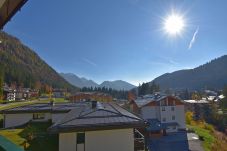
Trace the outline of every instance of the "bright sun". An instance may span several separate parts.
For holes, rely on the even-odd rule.
[[[181,33],[185,25],[184,20],[182,16],[175,14],[173,14],[169,16],[164,20],[164,28],[167,33],[171,35],[176,35]]]

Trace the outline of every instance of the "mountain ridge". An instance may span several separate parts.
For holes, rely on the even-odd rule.
[[[209,88],[222,89],[227,83],[227,71],[226,67],[227,63],[227,55],[224,55],[220,57],[215,59],[214,59],[209,62],[192,69],[186,69],[175,71],[171,73],[166,73],[156,78],[150,82],[148,83],[154,82],[160,86],[160,88],[165,90],[168,89],[180,90],[181,89],[197,90]]]
[[[72,73],[58,73],[70,83],[73,84],[73,85],[81,88],[86,87],[104,87],[111,88],[117,90],[132,90],[130,89],[137,87],[125,81],[121,80],[108,81],[104,81],[100,84],[97,83],[92,80],[89,80],[83,77],[79,77],[76,75]]]

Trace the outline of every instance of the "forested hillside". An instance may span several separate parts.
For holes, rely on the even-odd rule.
[[[222,89],[226,84],[227,86],[227,55],[225,55],[221,57],[213,60],[205,64],[193,69],[176,71],[172,73],[167,73],[160,76],[152,81],[159,85],[161,89],[188,89],[192,90],[207,89]]]
[[[10,85],[13,84],[17,86],[29,87],[31,88],[40,87],[44,85],[46,85],[50,86],[54,88],[62,88],[75,89],[75,87],[70,84],[64,79],[52,68],[44,61],[32,50],[26,46],[21,43],[18,39],[12,36],[11,36],[4,32],[0,32],[0,69],[2,74],[1,75],[6,83]]]

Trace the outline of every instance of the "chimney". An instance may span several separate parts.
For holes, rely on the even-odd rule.
[[[53,100],[49,102],[51,103],[50,104],[52,107],[56,105],[55,104]]]
[[[97,101],[91,101],[92,107],[92,109],[96,109],[97,107]]]

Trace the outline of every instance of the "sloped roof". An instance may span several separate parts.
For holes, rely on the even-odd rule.
[[[17,11],[21,9],[20,8],[28,1],[26,0],[0,0],[0,29],[2,29],[4,25],[8,22]]]
[[[158,102],[163,99],[167,97],[167,95],[161,94],[157,94],[159,95],[153,94],[155,95],[145,95],[142,97],[135,100],[136,105],[140,108],[141,107],[146,105],[151,102],[155,102],[154,101]]]
[[[98,107],[94,109],[88,107],[90,106],[85,106],[81,108],[76,108],[72,110],[67,114],[65,118],[59,121],[52,126],[49,130],[52,132],[61,132],[82,131],[97,130],[114,129],[129,128],[144,127],[145,125],[144,120],[131,113],[112,102],[110,103],[99,103],[99,107]]]
[[[176,96],[172,96],[161,93],[157,93],[159,94],[145,95],[135,100],[134,101],[136,105],[140,108],[147,105],[152,102],[156,102],[157,103],[162,100],[168,97],[171,97],[176,99],[180,101],[181,102],[183,102],[180,98]]]
[[[17,107],[0,111],[0,113],[10,114],[21,113],[31,113],[42,112],[46,112],[51,113],[49,112],[60,113],[66,113],[75,108],[81,107],[85,105],[85,101],[84,103],[57,103],[53,106],[49,103],[44,103],[28,105]]]

